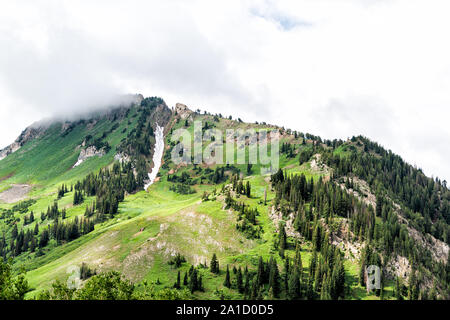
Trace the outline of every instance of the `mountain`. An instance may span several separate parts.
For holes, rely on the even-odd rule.
[[[39,122],[25,129],[15,142],[0,152],[0,253],[4,261],[4,271],[11,267],[11,289],[5,298],[74,299],[112,298],[159,299],[260,299],[449,299],[449,254],[450,192],[445,181],[429,178],[396,155],[361,135],[347,140],[324,140],[319,137],[264,123],[246,123],[241,120],[191,109],[181,103],[170,109],[161,98],[135,95],[129,102],[70,119],[56,119]],[[251,147],[264,142],[279,143],[279,169],[267,163],[251,163]],[[222,159],[231,154],[233,161],[243,151],[247,160],[242,163],[197,162],[187,146],[202,142],[200,152],[220,159],[222,142],[237,144],[237,148],[226,146]],[[380,288],[366,291],[370,266],[380,267]],[[102,297],[97,289],[107,282],[118,288],[112,296]],[[251,132],[239,143],[227,130]],[[177,136],[180,132],[188,135],[181,149]],[[24,269],[27,286],[18,285],[21,275]],[[267,152],[270,157],[277,155],[272,143]],[[274,132],[273,136],[265,138],[265,132]],[[175,162],[177,155],[187,162]]]

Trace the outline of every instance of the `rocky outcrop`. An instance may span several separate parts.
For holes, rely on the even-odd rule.
[[[407,282],[412,269],[409,260],[405,257],[399,255],[395,255],[394,257],[390,259],[386,265],[387,276],[391,278],[397,277],[401,277],[402,278]]]
[[[6,149],[0,150],[0,160],[4,159],[5,158],[10,154],[16,151],[21,147],[19,143],[15,142],[13,143],[5,148]]]
[[[166,127],[166,126],[169,122],[172,115],[172,113],[165,103],[161,103],[163,104],[158,105],[155,110],[151,113],[150,118],[150,123],[151,123],[154,130],[156,131],[157,127],[157,124],[162,127]]]
[[[286,235],[298,239],[302,238],[299,232],[295,230],[294,223],[295,217],[293,212],[289,213],[287,219],[283,219],[283,217],[282,212],[276,209],[273,205],[269,210],[269,215],[274,225],[277,232],[279,232],[278,227],[279,229],[279,224],[280,220],[285,222],[285,227]]]
[[[332,244],[338,247],[344,254],[345,258],[357,263],[359,263],[362,251],[366,244],[356,240],[355,236],[350,228],[348,219],[344,218],[340,218],[335,226],[332,231],[330,239]],[[323,226],[328,230],[331,229],[326,225]]]
[[[33,124],[33,125],[25,129],[20,135],[12,144],[1,150],[0,151],[0,160],[4,159],[6,157],[10,154],[20,149],[23,145],[32,140],[38,137],[45,131],[46,127],[38,125],[39,124]]]
[[[177,103],[175,107],[175,113],[180,116],[180,118],[184,120],[188,118],[193,112],[193,111],[189,109],[186,105],[179,103]]]
[[[127,155],[123,153],[118,153],[114,156],[114,160],[117,161],[122,162],[120,163],[125,163],[130,161],[130,157]]]
[[[80,154],[77,161],[73,167],[74,168],[78,166],[82,163],[87,159],[91,157],[96,156],[102,157],[105,153],[104,149],[97,150],[95,146],[91,146],[89,147],[81,150]]]
[[[376,210],[376,196],[372,192],[370,187],[367,182],[355,176],[348,177],[344,175],[343,180],[351,179],[353,185],[358,188],[347,188],[345,183],[338,183],[339,186],[348,193],[351,194],[367,205],[372,207]]]

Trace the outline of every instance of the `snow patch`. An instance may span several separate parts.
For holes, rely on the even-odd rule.
[[[144,189],[146,190],[154,183],[160,167],[164,150],[164,127],[160,127],[157,123],[157,127],[155,133],[155,147],[153,156],[153,160],[154,166],[150,173],[148,173],[149,181],[145,184]]]

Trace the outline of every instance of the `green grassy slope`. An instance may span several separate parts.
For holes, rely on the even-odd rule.
[[[62,123],[56,123],[50,126],[42,137],[32,140],[17,151],[0,161],[0,179],[0,189],[6,188],[11,184],[18,183],[35,185],[34,191],[30,196],[39,195],[56,190],[57,185],[61,183],[71,183],[90,173],[110,164],[113,160],[118,144],[136,124],[136,110],[134,108],[125,119],[113,121],[102,119],[91,128],[88,123],[81,123],[77,125],[66,135],[62,136]],[[79,147],[88,134],[98,139],[105,132],[109,132],[118,123],[117,128],[106,136],[103,141],[110,143],[111,149],[104,157],[91,157],[77,167],[71,169],[76,162],[81,151]]]

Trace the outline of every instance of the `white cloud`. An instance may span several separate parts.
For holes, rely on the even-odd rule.
[[[450,22],[447,17],[449,6],[446,1],[378,0],[305,1],[229,1],[223,2],[201,1],[51,1],[3,2],[0,18],[0,145],[7,145],[29,123],[42,117],[87,108],[94,104],[100,104],[115,93],[137,92],[161,96],[171,105],[179,102],[227,115],[233,114],[249,121],[264,121],[331,138],[343,138],[363,134],[401,155],[410,162],[423,168],[426,173],[450,179],[450,170],[445,164],[450,155],[449,105],[450,101],[450,46],[446,40]]]

